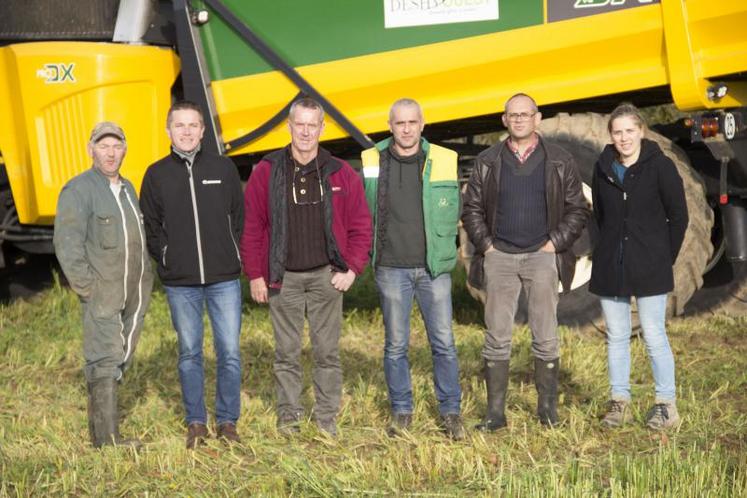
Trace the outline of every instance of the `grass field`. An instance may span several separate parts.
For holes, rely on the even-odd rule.
[[[420,317],[414,317],[411,362],[416,401],[415,423],[411,434],[390,440],[385,433],[388,409],[382,366],[383,325],[369,274],[346,297],[342,348],[344,391],[339,440],[322,437],[311,421],[304,424],[299,437],[287,440],[275,431],[272,333],[266,308],[246,303],[241,339],[243,359],[242,416],[238,425],[244,444],[227,449],[213,440],[201,451],[185,451],[182,411],[176,365],[176,342],[163,292],[156,290],[134,365],[120,389],[124,434],[141,437],[147,446],[139,452],[113,448],[93,450],[88,443],[84,380],[81,371],[81,333],[77,298],[59,284],[30,301],[0,306],[0,496],[131,496],[387,496],[747,496],[747,318],[716,315],[672,321],[669,332],[677,363],[679,408],[684,420],[679,429],[663,435],[644,430],[641,418],[654,399],[650,371],[642,341],[633,341],[633,389],[636,423],[619,430],[603,430],[598,419],[607,397],[605,343],[600,332],[562,328],[560,417],[565,421],[558,429],[543,429],[533,416],[536,401],[528,330],[520,325],[515,330],[508,404],[509,428],[489,436],[470,431],[465,442],[451,442],[437,429],[430,356]],[[469,429],[481,418],[485,403],[480,354],[483,337],[480,307],[466,295],[462,275],[455,275],[455,327],[460,360],[464,415]],[[304,349],[306,407],[311,407],[310,350]],[[207,347],[208,399],[214,396],[214,355]]]

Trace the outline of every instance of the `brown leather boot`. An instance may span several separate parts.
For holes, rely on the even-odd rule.
[[[238,434],[235,424],[230,422],[226,422],[217,425],[217,438],[228,444],[235,443],[241,443],[241,440]]]
[[[205,440],[208,436],[208,431],[206,425],[198,422],[194,422],[189,424],[187,433],[186,442],[186,449],[195,449],[196,447],[205,443]]]

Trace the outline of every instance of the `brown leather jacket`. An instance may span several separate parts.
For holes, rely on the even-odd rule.
[[[540,145],[544,148],[546,159],[545,167],[547,210],[549,236],[555,246],[558,272],[564,291],[569,291],[575,270],[576,259],[571,248],[573,244],[580,235],[589,217],[590,212],[582,192],[582,183],[573,158],[568,152],[556,145],[545,142],[540,136]],[[463,211],[462,218],[463,226],[475,248],[475,253],[470,270],[469,283],[476,288],[484,289],[483,272],[483,264],[484,252],[491,247],[496,229],[496,213],[502,149],[506,146],[505,141],[494,145],[484,151],[476,158],[473,170],[463,195]]]

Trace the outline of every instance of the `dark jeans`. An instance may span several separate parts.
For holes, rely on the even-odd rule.
[[[527,297],[529,327],[532,334],[532,352],[536,358],[546,361],[554,360],[559,357],[559,344],[557,330],[558,277],[555,254],[539,251],[528,253],[513,254],[495,250],[486,253],[484,263],[487,299],[485,306],[486,338],[482,356],[490,362],[510,359],[512,330],[520,292],[523,287]]]
[[[391,406],[393,413],[413,413],[412,388],[408,355],[410,338],[410,319],[413,297],[417,300],[425,325],[431,349],[436,397],[439,403],[439,412],[443,415],[460,413],[461,394],[457,355],[452,328],[451,277],[448,273],[432,278],[425,268],[400,268],[377,266],[375,276],[380,298],[385,328],[384,368]]]
[[[317,420],[327,421],[336,417],[339,409],[342,391],[342,372],[339,355],[339,343],[342,314],[342,294],[331,285],[332,274],[328,265],[320,269],[304,272],[285,272],[280,291],[270,291],[269,306],[276,344],[274,368],[277,393],[277,411],[279,416],[286,414],[300,414],[303,410],[300,404],[300,397],[302,389],[302,370],[300,359],[305,314],[308,318],[313,358],[313,380],[316,404],[313,412]]]

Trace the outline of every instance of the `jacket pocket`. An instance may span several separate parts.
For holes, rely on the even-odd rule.
[[[457,224],[437,224],[435,231],[438,238],[438,259],[444,261],[448,261],[456,259],[457,253],[456,238],[458,233]]]
[[[468,276],[468,283],[473,287],[479,290],[485,290],[485,279],[484,264],[485,258],[484,254],[475,253],[472,258]]]
[[[437,226],[442,227],[446,227],[453,226],[455,231],[459,220],[460,202],[460,194],[458,182],[446,181],[431,185],[430,202],[430,213]]]
[[[232,222],[230,214],[228,216],[227,214],[228,222],[228,228],[231,241],[235,250],[236,256],[238,261],[240,262],[240,254],[239,250],[234,234],[232,226]]]
[[[117,247],[117,238],[118,240],[117,228],[114,216],[98,215],[96,217],[96,221],[99,243],[102,249],[113,249]]]

